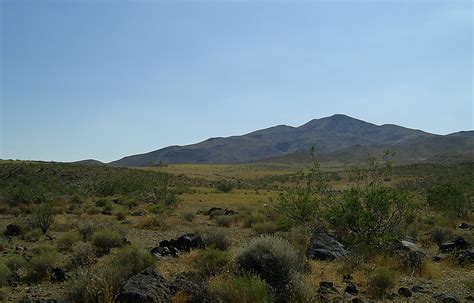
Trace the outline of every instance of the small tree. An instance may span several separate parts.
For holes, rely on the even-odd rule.
[[[44,204],[39,206],[34,209],[31,216],[31,226],[34,228],[40,228],[44,234],[48,231],[48,230],[53,221],[53,207],[51,203],[46,203]]]
[[[230,181],[222,180],[217,183],[216,188],[219,192],[227,193],[231,191],[232,190],[234,186],[233,185]]]

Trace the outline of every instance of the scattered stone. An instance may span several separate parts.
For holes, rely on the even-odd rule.
[[[467,249],[469,248],[469,244],[465,239],[461,237],[457,237],[455,240],[447,242],[442,243],[439,247],[440,251],[443,252],[451,252],[457,250],[462,250]]]
[[[320,282],[319,283],[319,288],[317,292],[321,294],[338,293],[337,289],[334,286],[333,282],[322,281]]]
[[[167,257],[165,256],[177,257],[181,251],[185,251],[187,252],[195,248],[200,248],[204,247],[202,239],[198,236],[191,233],[183,235],[176,239],[164,240],[159,243],[159,247],[156,247],[151,250],[151,253],[158,257]]]
[[[55,282],[62,282],[66,280],[67,278],[67,274],[66,270],[62,269],[63,268],[55,267],[57,268],[53,268],[51,274],[51,280]]]
[[[398,294],[399,294],[407,298],[412,297],[412,293],[409,289],[405,287],[402,287],[398,289]]]
[[[135,275],[128,279],[121,289],[117,297],[117,302],[122,303],[160,303],[171,302],[171,296],[167,281],[165,279],[161,274],[152,268],[148,268],[136,275]]]
[[[432,297],[438,302],[443,303],[458,303],[460,302],[458,298],[453,295],[449,294],[439,294]]]
[[[14,224],[10,224],[6,226],[6,229],[4,233],[5,236],[10,237],[21,235],[22,231],[22,230],[21,226]]]
[[[345,289],[345,292],[351,295],[357,295],[359,291],[358,290],[355,284],[351,282],[348,282],[348,283]]]
[[[324,231],[315,231],[310,241],[307,253],[309,257],[318,260],[334,260],[346,256],[349,252],[345,249],[344,245],[339,242]]]
[[[469,250],[462,251],[458,256],[458,260],[460,264],[473,263],[474,261],[474,249],[467,249]]]
[[[419,285],[414,285],[411,290],[414,292],[424,293],[427,292],[423,289],[425,288]]]
[[[469,229],[470,227],[470,225],[464,222],[457,225],[459,226],[456,226],[460,229]]]
[[[442,254],[438,254],[434,256],[433,255],[432,260],[436,262],[440,262],[445,259],[446,259],[446,256]]]

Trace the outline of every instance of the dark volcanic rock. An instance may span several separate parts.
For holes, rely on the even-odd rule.
[[[398,289],[398,294],[402,295],[403,296],[409,298],[407,297],[412,297],[412,293],[409,289],[405,287],[402,287]]]
[[[55,267],[57,268],[53,268],[51,274],[51,280],[55,282],[61,282],[66,280],[67,278],[66,274],[67,274],[66,270],[62,269],[63,268]]]
[[[151,250],[151,253],[158,257],[163,257],[167,256],[176,257],[178,256],[180,252],[184,251],[188,252],[192,249],[205,247],[201,237],[191,233],[192,234],[187,234],[183,235],[176,239],[164,240],[159,243],[159,247],[156,247]]]
[[[21,235],[22,231],[22,230],[21,226],[14,224],[10,224],[6,226],[6,229],[4,233],[5,236],[9,237]]]
[[[346,287],[345,290],[345,292],[351,295],[357,295],[359,291],[358,290],[355,284],[351,282],[349,282]]]
[[[442,243],[439,247],[440,251],[443,252],[451,252],[457,250],[462,250],[467,249],[469,248],[469,244],[465,239],[461,237],[457,237],[455,240],[447,242]]]
[[[470,225],[466,223],[463,222],[463,223],[458,224],[457,228],[458,227],[460,229],[469,229],[470,227]]]
[[[167,282],[163,276],[152,268],[148,268],[140,273],[131,277],[123,286],[120,291],[116,301],[120,303],[164,303],[171,302],[171,296],[169,287]]]
[[[424,293],[426,292],[424,288],[424,287],[418,285],[414,285],[411,290],[414,292]]]
[[[319,288],[317,291],[318,293],[323,294],[338,293],[337,289],[334,286],[333,282],[332,282],[323,281],[319,282]]]
[[[205,214],[211,216],[211,217],[215,216],[219,214],[222,214],[224,212],[222,208],[218,207],[213,207],[209,209]]]
[[[453,295],[449,294],[439,294],[432,297],[438,302],[443,303],[458,303],[460,302],[458,298]]]
[[[324,231],[316,231],[311,238],[307,253],[309,257],[318,260],[333,260],[342,257],[346,256],[349,252],[345,249],[344,245],[339,242],[332,237]]]
[[[462,251],[458,256],[458,260],[460,264],[474,263],[474,249],[467,249],[469,250]]]

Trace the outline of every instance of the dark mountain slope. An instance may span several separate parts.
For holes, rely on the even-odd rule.
[[[145,166],[157,164],[161,162],[168,163],[239,163],[257,161],[262,159],[279,157],[300,151],[306,151],[312,145],[317,146],[319,153],[324,154],[348,148],[355,145],[394,144],[402,142],[406,140],[420,138],[428,138],[434,135],[418,130],[410,129],[394,125],[384,125],[380,126],[339,114],[329,117],[313,120],[299,127],[281,125],[253,132],[245,135],[222,138],[212,138],[199,143],[185,146],[172,146],[151,152],[127,157],[109,164],[117,166]]]

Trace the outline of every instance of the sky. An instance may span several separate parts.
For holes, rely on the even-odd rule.
[[[280,124],[299,126],[312,119],[342,113],[376,124],[390,123],[440,134],[473,129],[473,10],[471,1],[235,1],[148,1],[68,0],[46,1],[0,0],[1,19],[0,88],[0,159],[71,161],[92,158],[107,162],[132,154],[147,152],[171,145],[195,143],[211,137],[237,135]]]

